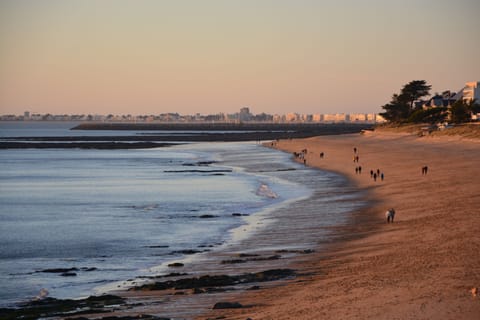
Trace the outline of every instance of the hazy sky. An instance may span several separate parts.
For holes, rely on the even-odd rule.
[[[170,1],[114,0],[11,0],[0,0],[0,114],[22,114],[25,110],[42,113],[157,114],[165,112],[194,113],[232,113],[247,105],[253,113],[297,113],[378,112],[403,85],[412,80],[425,80],[433,86],[432,91],[460,90],[466,81],[480,81],[480,0],[290,0],[238,0],[174,0]]]

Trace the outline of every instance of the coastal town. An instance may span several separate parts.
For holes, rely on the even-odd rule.
[[[283,115],[276,114],[274,115],[264,113],[258,114],[253,114],[248,107],[242,107],[238,112],[231,114],[222,113],[205,115],[199,113],[192,115],[182,115],[178,113],[163,113],[156,115],[131,115],[133,114],[122,115],[82,114],[78,115],[60,114],[48,114],[32,113],[26,110],[23,115],[0,115],[0,121],[70,121],[93,122],[120,123],[243,123],[247,122],[256,123],[379,123],[384,122],[383,117],[375,113],[359,113],[311,114],[288,113]]]
[[[380,113],[330,113],[302,114],[293,112],[285,114],[270,114],[264,113],[256,114],[252,113],[249,107],[242,107],[238,112],[230,114],[222,113],[204,115],[199,113],[191,115],[184,115],[177,113],[165,113],[145,115],[140,115],[124,114],[120,115],[110,114],[106,115],[100,114],[45,114],[27,111],[20,115],[6,114],[8,115],[0,115],[0,121],[69,121],[92,122],[119,123],[277,123],[281,124],[292,123],[359,123],[372,124],[383,123],[388,120]],[[458,91],[446,90],[441,93],[434,93],[431,97],[424,99],[419,99],[415,101],[415,108],[425,110],[444,108],[451,108],[456,101],[476,102],[480,101],[480,81],[466,82],[462,89]],[[480,116],[476,112],[472,116],[472,120],[477,120]]]

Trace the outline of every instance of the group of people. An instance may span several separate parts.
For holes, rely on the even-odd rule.
[[[377,171],[371,170],[370,171],[370,177],[375,181],[377,181],[377,179],[381,179],[383,181],[385,177],[384,173],[380,171],[380,169],[375,170]],[[354,153],[353,160],[354,163],[359,163],[359,159],[358,150],[355,146],[353,149]],[[355,173],[357,174],[361,174],[362,170],[362,167],[360,166],[356,166],[355,169]]]
[[[379,169],[373,170],[373,168],[370,172],[370,177],[375,181],[379,179],[384,182],[385,177],[384,173]],[[300,151],[302,152],[295,152],[293,153],[295,157],[303,161],[306,166],[306,156],[308,152],[307,148]],[[395,210],[392,208],[386,211],[387,223],[393,223],[395,215]],[[352,151],[354,151],[353,162],[359,164],[359,159],[358,150],[355,146]],[[362,166],[357,165],[355,168],[355,174],[362,174]],[[428,171],[428,166],[422,166],[422,175],[426,175]],[[319,155],[322,160],[325,155],[323,151]]]
[[[306,149],[304,149],[300,152],[293,152],[293,155],[298,159],[303,160],[304,165],[306,165],[307,159],[306,161],[306,156],[308,152],[308,150]]]
[[[371,170],[370,172],[370,176],[375,180],[373,181],[377,181],[377,178],[381,179],[383,182],[384,178],[384,173],[379,171],[381,170],[379,169],[375,170],[377,171]]]
[[[379,170],[381,169],[377,169],[375,172],[372,168],[372,170],[370,170],[370,177],[375,181],[377,181],[377,179],[381,179],[381,181],[383,181],[385,177],[384,173]],[[395,210],[392,208],[386,211],[387,224],[388,223],[393,223],[394,221],[395,214]],[[356,147],[353,148],[354,154],[353,159],[354,163],[358,163],[359,161],[358,151]],[[361,166],[356,166],[355,169],[356,174],[361,174],[362,168]],[[425,169],[422,169],[422,173],[423,171]],[[426,169],[425,171],[424,175],[425,173],[426,175]]]
[[[380,169],[375,170],[371,169],[370,172],[370,176],[375,182],[379,179],[384,182],[385,177],[384,173],[380,171]],[[395,210],[392,208],[386,211],[387,223],[393,223],[395,215]],[[294,153],[297,158],[303,159],[305,166],[306,162],[305,156],[307,153],[307,149],[303,149],[301,153]],[[353,162],[359,164],[359,157],[358,150],[355,146],[353,149],[354,154],[353,157]],[[362,166],[358,165],[355,168],[355,174],[361,174],[362,170]],[[426,175],[428,172],[428,166],[422,166],[422,175]],[[320,152],[320,158],[323,159],[324,157],[324,152]]]

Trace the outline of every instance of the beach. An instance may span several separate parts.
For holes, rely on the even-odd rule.
[[[175,319],[456,319],[477,319],[480,312],[480,296],[472,295],[472,289],[480,287],[480,253],[478,205],[480,140],[476,139],[433,135],[421,137],[414,133],[378,129],[361,133],[278,140],[264,143],[265,147],[285,152],[278,152],[253,146],[251,152],[224,150],[221,165],[234,167],[240,160],[248,172],[257,175],[273,175],[277,179],[294,182],[298,188],[306,187],[311,193],[298,189],[294,201],[269,208],[262,213],[250,216],[243,210],[226,213],[234,219],[243,219],[247,222],[231,232],[231,239],[214,250],[204,246],[185,251],[185,259],[172,261],[181,263],[154,276],[128,280],[138,289],[125,291],[121,288],[108,292],[117,296],[102,296],[107,301],[89,308],[98,313],[81,315],[93,319],[110,316],[146,317],[150,315]],[[390,207],[396,210],[395,223],[387,223],[385,213]],[[67,300],[43,300],[53,310],[58,309],[55,303],[69,305]],[[93,302],[87,299],[76,302],[68,308],[75,310]],[[275,196],[274,191],[286,192],[277,182],[265,194]],[[214,309],[215,304],[229,302],[226,308]],[[377,175],[376,180],[370,175],[371,170]],[[271,161],[261,161],[262,157]]]
[[[328,136],[294,140],[281,140],[267,145],[291,153],[306,150],[306,165],[342,174],[361,190],[369,204],[366,208],[354,213],[349,223],[336,227],[337,239],[324,250],[318,250],[293,266],[305,275],[278,287],[252,291],[229,299],[249,308],[215,310],[197,319],[224,317],[228,319],[453,319],[477,319],[480,312],[480,296],[475,296],[475,288],[480,287],[480,219],[479,213],[480,169],[480,139],[463,139],[457,136],[421,137],[415,134],[374,130],[363,134]],[[396,212],[394,223],[387,224],[384,212],[393,207]],[[384,174],[384,181],[379,176],[376,181],[370,176],[370,170],[377,171]],[[362,169],[360,174],[354,169],[360,165]],[[428,166],[426,174],[421,168]],[[354,162],[354,156],[358,156],[358,162]]]

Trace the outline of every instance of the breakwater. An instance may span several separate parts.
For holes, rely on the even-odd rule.
[[[5,136],[0,139],[0,149],[51,148],[111,149],[138,149],[164,147],[183,142],[230,142],[253,141],[268,141],[280,139],[305,138],[316,136],[355,133],[374,127],[369,124],[352,124],[348,123],[336,124],[285,124],[263,123],[238,123],[234,124],[220,123],[190,123],[186,124],[178,123],[82,123],[71,128],[69,132],[86,132],[83,134],[56,136],[41,135]]]
[[[155,135],[155,131],[167,131],[172,133],[170,134],[161,133],[162,141],[178,141],[180,137],[176,133],[181,132],[181,141],[239,141],[270,140],[290,138],[304,138],[321,135],[329,135],[354,133],[373,128],[372,124],[339,123],[337,124],[299,123],[286,124],[269,123],[83,123],[71,129],[74,130],[119,130],[142,131],[150,131],[142,139],[149,141],[156,139]]]

